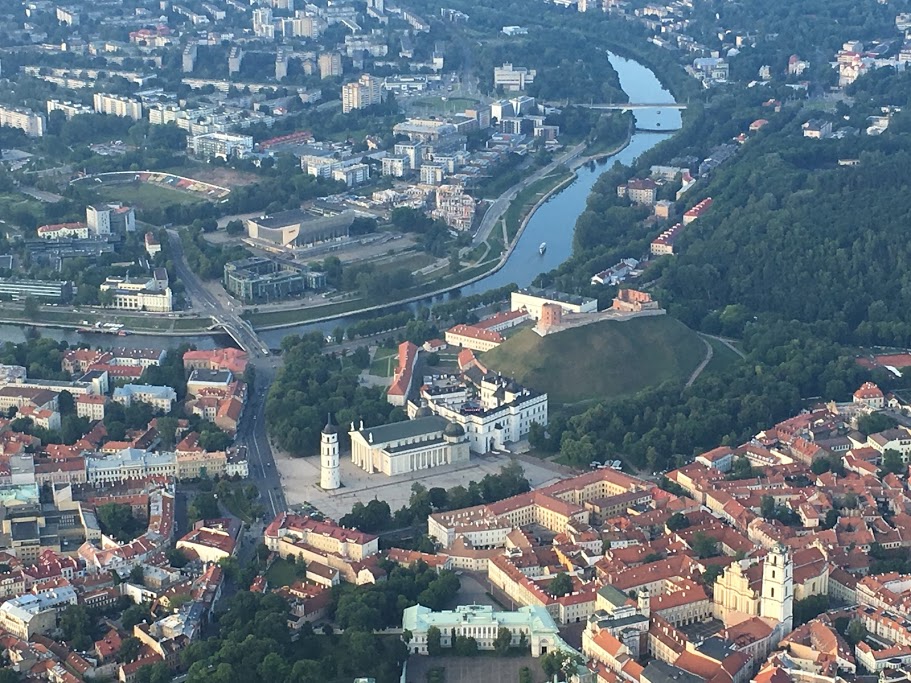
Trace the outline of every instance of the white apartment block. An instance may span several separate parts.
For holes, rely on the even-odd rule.
[[[188,142],[188,146],[195,155],[207,158],[220,158],[226,160],[233,158],[243,159],[253,152],[253,137],[249,136],[215,132],[191,137]]]
[[[92,108],[85,105],[53,99],[47,101],[47,112],[49,115],[54,111],[63,111],[66,120],[70,120],[76,116],[95,113]]]
[[[343,182],[349,187],[366,182],[370,178],[369,166],[361,163],[348,166],[336,169],[332,172],[332,179]]]
[[[383,95],[382,79],[371,76],[367,74],[363,74],[358,81],[343,85],[341,95],[343,113],[348,113],[354,110],[363,108],[382,103]]]
[[[128,97],[103,93],[95,93],[93,99],[95,112],[104,114],[129,118],[137,121],[143,118],[143,110],[141,102]]]
[[[44,135],[46,124],[45,117],[41,114],[36,113],[26,109],[2,106],[0,109],[0,126],[22,129],[28,137],[40,137]]]

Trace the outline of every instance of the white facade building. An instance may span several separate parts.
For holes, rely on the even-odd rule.
[[[597,312],[598,303],[596,299],[589,298],[557,292],[540,290],[535,288],[528,288],[515,291],[511,293],[511,310],[518,310],[525,309],[532,320],[540,320],[542,308],[546,304],[553,304],[558,305],[562,308],[564,313],[586,313]]]
[[[338,429],[332,422],[330,415],[321,433],[321,475],[320,486],[325,490],[333,490],[340,488],[340,457],[339,452]]]
[[[129,118],[137,121],[143,119],[143,110],[141,102],[128,97],[103,93],[95,93],[93,99],[95,112],[98,113]]]
[[[0,109],[0,126],[22,129],[28,137],[40,137],[44,135],[46,125],[44,115],[20,108],[3,106]]]
[[[535,392],[519,385],[511,379],[498,376],[489,375],[481,379],[475,391],[476,395],[463,401],[452,400],[453,392],[439,394],[423,391],[422,396],[431,412],[462,427],[467,435],[470,451],[482,454],[495,450],[503,450],[510,444],[521,440],[527,436],[534,422],[545,427],[548,423],[548,394]]]
[[[436,416],[429,415],[410,420],[376,427],[355,429],[353,423],[350,433],[352,462],[369,473],[380,473],[390,476],[408,473],[450,464],[467,463],[469,459],[469,449],[464,429],[458,425]]]
[[[558,649],[571,651],[568,645],[562,641],[556,623],[543,606],[524,606],[513,612],[494,612],[490,605],[460,605],[453,611],[435,612],[420,604],[405,609],[403,616],[403,629],[411,633],[413,637],[408,644],[411,654],[427,654],[427,635],[430,628],[435,627],[440,631],[442,648],[452,648],[454,637],[470,637],[476,640],[480,650],[493,650],[498,633],[501,628],[509,630],[512,635],[512,645],[519,646],[523,636],[530,646],[532,656],[537,657]]]
[[[177,395],[173,388],[168,386],[126,384],[115,389],[113,395],[114,401],[128,407],[135,401],[147,403],[164,412],[170,412],[173,402],[177,400]]]

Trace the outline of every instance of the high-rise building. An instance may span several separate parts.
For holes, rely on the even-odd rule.
[[[374,77],[368,74],[363,74],[358,81],[342,85],[342,113],[348,113],[353,110],[365,108],[382,102],[383,94],[382,79]]]
[[[339,471],[340,461],[338,435],[338,429],[332,422],[331,414],[329,415],[326,424],[321,433],[321,476],[320,485],[322,489],[331,490],[340,488],[340,475]]]
[[[343,72],[341,57],[339,53],[331,52],[333,53],[324,53],[320,55],[318,60],[320,75],[321,79],[341,76]]]
[[[86,209],[86,223],[91,233],[98,236],[106,236],[114,232],[132,232],[136,230],[135,213],[132,208],[117,203],[109,204],[88,205]]]
[[[253,28],[254,34],[259,37],[270,38],[274,38],[274,26],[272,8],[265,7],[254,10],[252,18]]]

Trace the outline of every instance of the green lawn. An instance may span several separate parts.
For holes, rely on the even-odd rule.
[[[370,374],[381,377],[392,377],[394,373],[397,362],[397,349],[386,347],[379,347],[370,366]]]
[[[740,356],[723,343],[714,338],[702,337],[713,347],[713,355],[712,359],[706,367],[704,372],[717,372],[725,370],[732,366],[741,360]]]
[[[99,185],[93,189],[103,201],[114,202],[119,202],[145,210],[162,209],[170,205],[191,204],[206,201],[202,195],[197,195],[157,185],[146,183],[125,183],[123,184]]]
[[[266,573],[266,578],[270,587],[275,588],[284,586],[288,586],[304,577],[304,571],[297,572],[303,568],[297,565],[293,562],[280,558],[275,560]]]
[[[360,309],[367,305],[361,298],[357,297],[351,300],[314,307],[258,312],[244,312],[243,317],[249,321],[255,328],[276,325],[308,322],[321,317],[348,313]]]
[[[676,319],[666,316],[635,319],[623,322],[603,321],[583,327],[568,330],[542,338],[530,329],[523,330],[492,351],[483,354],[482,361],[493,370],[501,372],[536,390],[547,392],[553,403],[569,403],[627,396],[647,387],[671,380],[685,380],[705,356],[705,347],[698,335]]]
[[[456,113],[461,112],[468,108],[472,108],[478,104],[478,100],[464,97],[454,97],[436,96],[419,99],[413,102],[413,107],[420,110],[433,110],[442,113]]]

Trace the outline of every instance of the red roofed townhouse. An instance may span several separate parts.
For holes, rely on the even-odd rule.
[[[683,214],[683,225],[686,226],[704,214],[713,204],[713,199],[709,197],[702,200]]]
[[[407,401],[407,397],[412,385],[414,367],[418,353],[418,347],[409,340],[399,345],[398,352],[398,365],[395,371],[392,384],[387,391],[387,401],[391,404],[397,406],[404,406]]]
[[[650,178],[644,179],[632,179],[626,184],[618,186],[617,191],[619,197],[628,197],[631,202],[638,204],[653,205],[656,199],[658,184]]]
[[[499,332],[493,331],[470,325],[459,324],[446,331],[444,340],[450,345],[483,352],[491,350],[499,346],[505,340]]]
[[[184,353],[183,362],[185,370],[201,369],[216,370],[227,370],[236,376],[243,375],[248,361],[248,354],[241,350],[233,348],[221,348],[212,350],[191,350]]]

